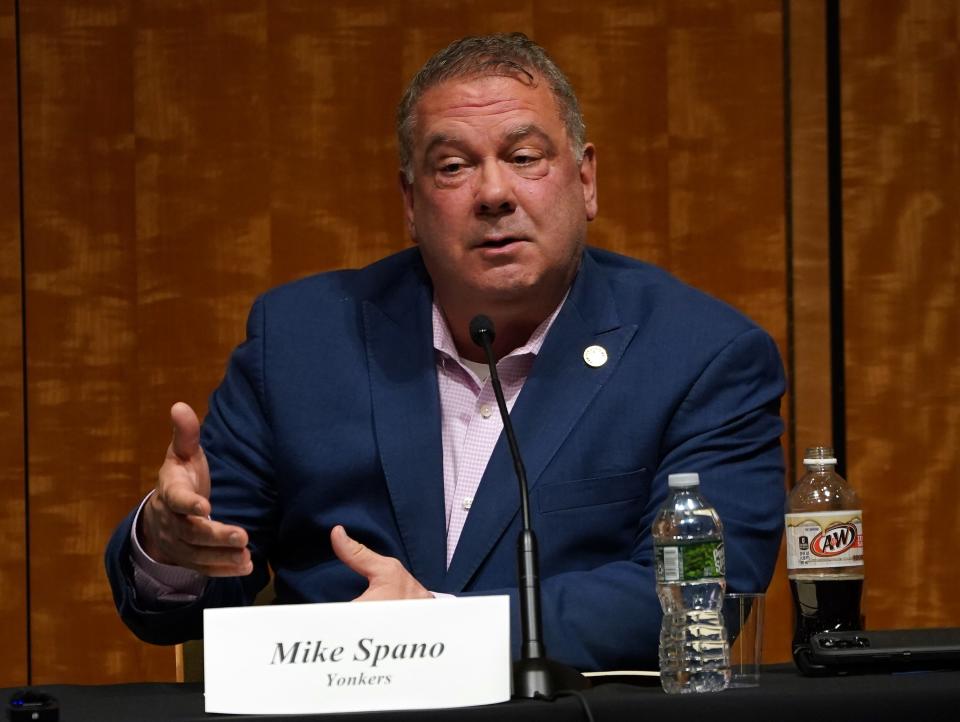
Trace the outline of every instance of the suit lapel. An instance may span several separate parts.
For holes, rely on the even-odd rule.
[[[636,330],[636,326],[622,326],[606,276],[589,254],[585,252],[582,265],[568,298],[551,328],[511,414],[531,490],[537,487],[543,472],[599,390],[609,379]],[[505,436],[501,435],[486,469],[446,577],[443,590],[456,593],[463,590],[519,511],[519,490]],[[607,363],[595,368],[585,363],[583,350],[592,345],[602,346],[607,354]]]
[[[385,476],[402,540],[407,551],[410,570],[428,589],[439,589],[445,572],[445,522],[440,411],[432,341],[431,288],[422,267],[418,265],[397,284],[386,289],[380,298],[364,301],[363,310],[375,431]]]

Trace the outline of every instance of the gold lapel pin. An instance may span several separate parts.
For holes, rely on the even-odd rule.
[[[597,345],[591,345],[586,348],[583,353],[583,358],[586,364],[593,368],[598,368],[606,364],[608,357],[607,351],[601,346]]]

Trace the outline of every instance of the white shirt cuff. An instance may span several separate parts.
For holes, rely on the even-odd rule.
[[[140,516],[144,505],[156,491],[151,491],[142,501],[134,518],[131,530],[131,556],[134,578],[134,587],[138,600],[147,606],[176,603],[185,604],[195,601],[202,592],[209,577],[192,570],[173,565],[162,564],[154,560],[144,551],[136,533]]]

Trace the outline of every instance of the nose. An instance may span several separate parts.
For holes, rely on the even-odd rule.
[[[504,169],[496,160],[488,160],[482,166],[481,171],[477,174],[478,184],[475,194],[475,211],[477,215],[496,216],[512,213],[516,206],[516,200],[509,172]]]

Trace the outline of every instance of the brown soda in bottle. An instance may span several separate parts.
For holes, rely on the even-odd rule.
[[[813,447],[806,450],[804,461],[806,473],[796,484],[788,497],[785,517],[788,576],[793,600],[795,620],[793,655],[795,660],[812,635],[820,632],[858,630],[862,628],[860,607],[864,575],[863,551],[862,507],[856,492],[834,469],[837,461],[830,447]]]

